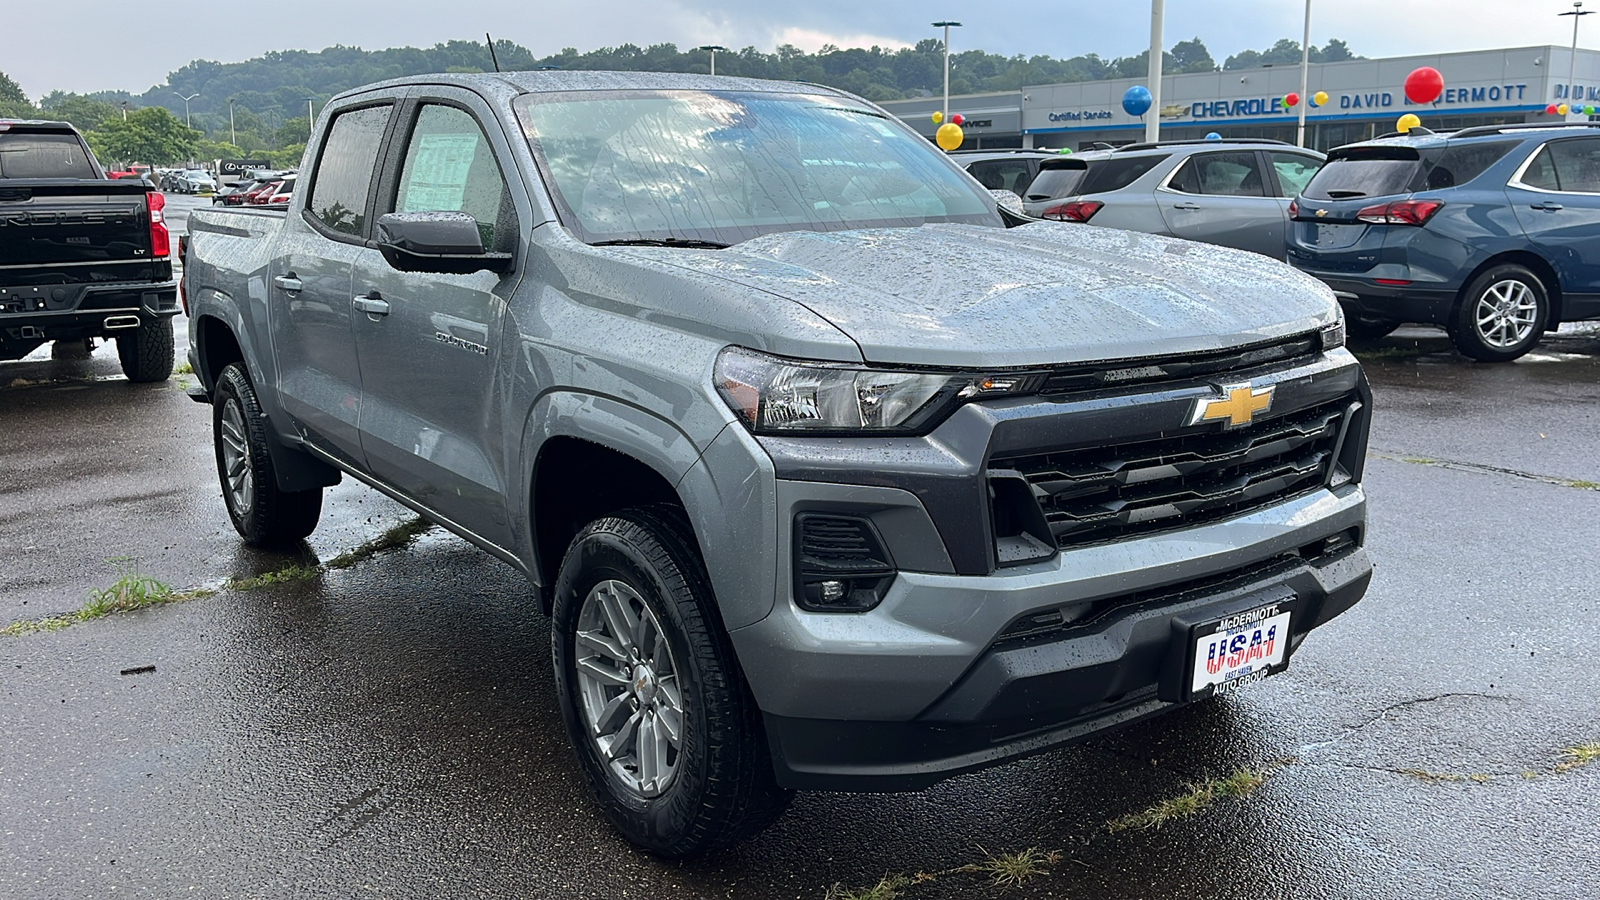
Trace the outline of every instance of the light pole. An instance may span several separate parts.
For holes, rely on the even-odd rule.
[[[237,139],[234,115],[234,110],[235,98],[230,97],[228,101],[229,105],[230,123],[230,143],[237,148]]]
[[[700,51],[709,51],[710,55],[710,75],[715,77],[716,73],[715,63],[717,51],[730,52],[729,48],[719,45],[702,45],[693,49]]]
[[[1301,75],[1298,110],[1297,141],[1297,146],[1304,147],[1305,143],[1306,110],[1309,104],[1308,94],[1309,38],[1311,14],[1311,0],[1306,0],[1302,48]]]
[[[199,92],[186,96],[177,92],[173,92],[174,96],[180,97],[185,102],[185,123],[186,127],[191,127],[190,120],[189,101],[201,95]]]
[[[127,111],[128,101],[124,100],[120,102],[122,118],[125,122],[127,118]]]
[[[1591,10],[1582,10],[1582,0],[1575,0],[1572,11],[1560,13],[1559,16],[1573,16],[1573,35],[1571,51],[1569,62],[1569,76],[1567,86],[1569,118],[1575,109],[1581,113],[1581,104],[1575,103],[1576,98],[1572,97],[1575,78],[1575,68],[1578,34],[1578,25],[1581,17],[1595,13]]]
[[[1149,88],[1152,96],[1149,116],[1145,123],[1145,142],[1155,142],[1159,140],[1160,113],[1162,101],[1161,88],[1163,54],[1162,39],[1164,12],[1164,0],[1152,0],[1151,13],[1151,33],[1148,74]]]
[[[942,27],[944,31],[943,47],[944,55],[943,88],[943,104],[941,116],[944,120],[949,118],[949,81],[950,59],[950,27],[961,27],[962,23],[954,21],[939,21],[931,24],[935,27]]]
[[[307,103],[308,115],[308,142],[309,140],[309,134],[310,130],[314,124],[314,111],[313,107],[314,97],[307,97],[305,99]]]

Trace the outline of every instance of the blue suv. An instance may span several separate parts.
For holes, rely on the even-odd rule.
[[[1600,318],[1600,127],[1580,124],[1477,127],[1446,135],[1415,131],[1337,148],[1291,206],[1286,259],[1331,286],[1345,307],[1351,338],[1380,338],[1405,321],[1444,325],[1461,353],[1482,361],[1509,361],[1526,353],[1561,322]]]

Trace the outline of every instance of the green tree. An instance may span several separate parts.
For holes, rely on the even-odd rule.
[[[38,112],[18,83],[0,71],[0,117],[17,118],[32,118],[38,116]]]
[[[41,105],[50,118],[68,121],[82,131],[89,131],[99,128],[106,120],[119,115],[119,108],[108,102],[77,94],[66,94],[56,91],[44,98]]]
[[[310,122],[305,116],[288,119],[283,125],[274,131],[272,138],[274,148],[284,148],[296,145],[304,146],[308,141],[310,134]]]
[[[1218,68],[1216,64],[1202,40],[1198,36],[1190,40],[1180,42],[1172,46],[1170,58],[1173,64],[1172,73],[1212,72]]]
[[[114,117],[107,120],[97,129],[86,135],[97,156],[104,160],[169,164],[187,160],[193,156],[201,133],[184,125],[181,120],[163,107],[148,107],[127,113],[127,118]]]

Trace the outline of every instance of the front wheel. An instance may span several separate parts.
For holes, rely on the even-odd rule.
[[[1487,362],[1503,362],[1518,358],[1533,348],[1543,336],[1549,316],[1549,302],[1545,286],[1534,273],[1519,265],[1501,265],[1482,273],[1468,288],[1451,322],[1450,335],[1458,350],[1468,357]]]
[[[215,452],[219,478],[230,518],[247,545],[258,547],[283,547],[303,539],[314,530],[321,514],[322,488],[295,492],[279,490],[268,442],[267,423],[243,364],[235,363],[223,369],[216,386],[213,415]]]
[[[674,509],[655,507],[629,510],[591,523],[573,540],[563,560],[555,589],[552,636],[557,689],[565,723],[582,771],[610,821],[636,848],[667,857],[683,857],[716,850],[757,832],[781,813],[791,795],[776,785],[757,710],[746,689],[714,606],[715,601],[688,526]]]

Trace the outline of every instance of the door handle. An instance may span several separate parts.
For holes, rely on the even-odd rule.
[[[1552,211],[1557,211],[1564,208],[1561,204],[1550,202],[1542,202],[1537,204],[1532,204],[1530,208],[1537,210]]]
[[[354,307],[358,310],[374,316],[382,316],[390,313],[390,304],[378,295],[376,290],[365,295],[359,295],[353,298]]]
[[[1182,202],[1174,204],[1174,209],[1187,210],[1199,210],[1203,207],[1197,204],[1188,202]]]
[[[296,293],[302,290],[303,286],[301,280],[296,277],[294,273],[290,273],[285,275],[276,276],[273,280],[276,286],[288,293]]]

